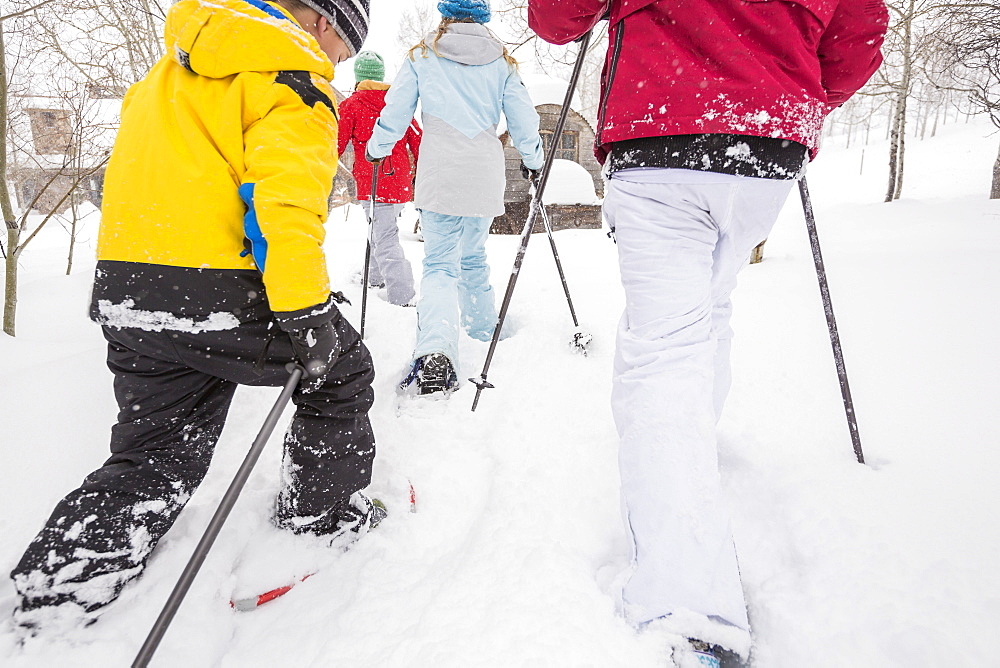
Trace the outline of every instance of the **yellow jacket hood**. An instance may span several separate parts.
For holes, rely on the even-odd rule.
[[[337,108],[329,78],[334,70],[313,39],[278,9],[257,0],[182,0],[171,9],[166,34],[170,51],[129,91],[123,104],[121,124],[106,174],[97,252],[101,273],[110,276],[109,263],[128,266],[115,275],[146,275],[152,282],[165,271],[172,272],[171,285],[187,285],[185,290],[169,290],[178,299],[143,303],[145,291],[124,286],[113,300],[117,305],[132,299],[142,310],[189,314],[188,301],[212,304],[222,292],[205,284],[203,272],[215,272],[234,294],[246,294],[245,281],[263,281],[267,302],[275,313],[290,313],[324,304],[330,293],[326,259],[323,251],[329,194],[337,167]]]
[[[329,81],[333,78],[334,68],[313,37],[303,30],[284,8],[257,0],[182,0],[169,9],[165,27],[165,42],[168,53],[188,70],[209,78],[223,78],[244,72],[305,71],[316,73]]]

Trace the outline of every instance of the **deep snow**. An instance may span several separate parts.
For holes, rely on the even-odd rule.
[[[1000,359],[996,347],[1000,202],[986,200],[997,138],[986,123],[945,126],[934,139],[909,141],[904,199],[884,205],[886,146],[869,144],[860,176],[861,148],[827,147],[808,174],[868,467],[853,459],[800,205],[794,191],[765,250],[765,262],[745,269],[735,296],[734,386],[720,429],[720,458],[754,630],[757,666],[996,666],[996,629],[1000,623],[1000,528],[995,520],[1000,452],[995,426]],[[275,435],[152,663],[159,666],[350,666],[354,667],[669,666],[663,638],[634,632],[616,615],[607,587],[626,556],[619,516],[615,433],[608,406],[613,333],[622,305],[614,246],[600,230],[561,231],[555,236],[582,325],[595,336],[590,357],[575,356],[567,346],[573,328],[547,243],[537,235],[531,241],[511,309],[517,333],[499,345],[478,412],[469,411],[475,388],[467,383],[447,401],[398,404],[393,386],[409,361],[416,313],[369,298],[368,341],[377,365],[374,423],[379,446],[373,489],[391,508],[386,522],[347,553],[329,554],[305,545],[296,558],[326,561],[320,573],[281,599],[252,613],[233,613],[227,599],[242,586],[232,569],[248,542],[269,556],[287,549],[265,525],[276,484],[281,439]],[[100,329],[85,318],[96,221],[90,221],[72,276],[63,276],[67,235],[54,225],[29,246],[22,260],[17,339],[1,335],[0,570],[8,572],[58,499],[104,459],[115,408]],[[155,553],[145,576],[130,586],[97,625],[59,641],[17,647],[8,621],[14,589],[0,578],[0,664],[13,667],[126,665],[132,660],[279,390],[240,388],[207,479]],[[361,289],[349,281],[363,260],[364,218],[357,207],[331,213],[327,245],[333,282],[353,299],[347,315],[357,323]],[[498,298],[506,284],[518,239],[494,236],[488,246]],[[463,338],[461,378],[478,375],[487,345]],[[408,210],[401,225],[406,253],[417,267],[422,253]],[[418,513],[407,513],[406,479],[418,490]]]

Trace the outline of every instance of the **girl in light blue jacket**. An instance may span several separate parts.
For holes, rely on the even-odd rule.
[[[418,394],[452,391],[457,384],[459,321],[471,337],[488,342],[495,330],[497,315],[484,247],[493,218],[504,213],[505,165],[503,149],[496,133],[501,113],[506,117],[508,133],[526,168],[538,171],[544,162],[538,115],[508,51],[483,24],[491,19],[487,0],[442,0],[437,6],[443,17],[439,28],[411,50],[385,99],[386,103],[367,146],[368,160],[375,161],[387,156],[407,130],[420,99],[424,132],[417,168],[415,204],[420,213],[425,248],[414,360],[403,387],[414,385]]]

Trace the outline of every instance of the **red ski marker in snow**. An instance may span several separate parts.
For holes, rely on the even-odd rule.
[[[260,606],[284,595],[294,588],[299,582],[303,582],[316,573],[309,573],[296,582],[273,589],[256,596],[246,598],[230,600],[230,607],[238,611],[244,612],[253,610]],[[408,481],[409,489],[409,495],[410,513],[417,513],[415,488],[412,483]]]
[[[230,607],[238,611],[251,611],[264,604],[282,596],[290,591],[299,582],[303,582],[316,573],[310,573],[301,578],[299,581],[291,584],[276,588],[259,595],[242,599],[230,600]]]

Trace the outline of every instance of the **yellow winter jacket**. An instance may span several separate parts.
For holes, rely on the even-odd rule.
[[[182,291],[198,291],[206,274],[216,277],[249,271],[262,273],[269,308],[277,312],[300,311],[328,301],[330,290],[323,245],[328,198],[337,166],[337,114],[332,86],[333,66],[314,40],[282,8],[256,0],[182,0],[169,9],[165,29],[166,55],[124,97],[121,126],[107,171],[98,244],[99,278],[126,270],[129,277],[146,271],[143,265],[161,266]]]

